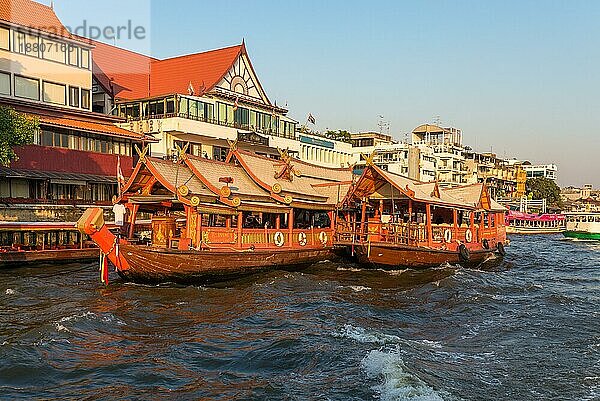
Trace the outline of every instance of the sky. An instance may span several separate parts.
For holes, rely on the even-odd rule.
[[[464,143],[479,151],[493,151],[501,157],[528,160],[534,163],[557,163],[559,170],[559,185],[564,186],[591,183],[600,188],[600,1],[510,1],[315,1],[311,0],[295,1],[102,0],[54,0],[54,8],[64,24],[77,27],[85,20],[89,25],[116,26],[131,20],[134,26],[142,26],[149,32],[144,40],[122,38],[111,43],[160,58],[198,52],[245,42],[255,70],[270,99],[289,108],[289,115],[303,124],[309,112],[315,116],[317,130],[379,131],[380,115],[389,125],[389,133],[399,140],[405,140],[416,126],[439,119],[442,125],[463,129]]]

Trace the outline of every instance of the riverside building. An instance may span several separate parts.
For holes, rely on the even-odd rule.
[[[3,0],[0,9],[0,104],[39,119],[40,125],[33,144],[14,149],[19,158],[6,167],[0,167],[0,196],[2,203],[15,210],[25,203],[30,211],[43,205],[108,204],[117,191],[116,166],[118,156],[124,175],[130,173],[133,165],[132,146],[145,140],[144,134],[130,131],[116,126],[123,119],[92,111],[93,74],[92,46],[87,40],[71,35],[59,20],[52,8],[29,0]],[[26,219],[30,217],[18,213],[6,212],[4,208],[1,214],[6,219]],[[50,211],[45,217],[52,217]]]
[[[286,149],[291,156],[327,167],[347,166],[352,160],[351,145],[305,132],[299,128],[297,121],[289,117],[287,108],[279,106],[270,100],[262,86],[253,67],[244,42],[235,46],[166,59],[157,59],[95,41],[92,55],[95,63],[94,104],[99,110],[107,110],[111,105],[117,115],[125,120],[120,127],[142,135],[151,135],[158,141],[151,146],[151,156],[169,158],[177,153],[177,148],[187,147],[187,152],[193,155],[221,161],[225,160],[232,142],[237,142],[237,147],[273,158],[280,158],[279,150]]]

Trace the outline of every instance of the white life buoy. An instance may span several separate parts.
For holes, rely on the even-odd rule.
[[[452,240],[452,231],[450,229],[446,229],[444,233],[444,239],[446,243],[450,243]]]
[[[472,236],[472,231],[469,229],[468,229],[465,234],[465,238],[467,243],[471,243],[473,239]]]
[[[323,245],[325,246],[327,244],[328,240],[328,236],[326,232],[322,231],[319,235],[319,239],[322,244]]]
[[[298,235],[298,241],[301,246],[306,246],[307,242],[307,238],[306,233],[302,232],[301,231]]]
[[[285,240],[284,236],[282,232],[279,231],[274,234],[274,242],[277,247],[282,247],[284,244]]]

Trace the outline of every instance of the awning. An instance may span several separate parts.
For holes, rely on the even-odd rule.
[[[68,185],[86,185],[90,183],[97,183],[116,184],[117,182],[116,177],[74,173],[56,172],[33,170],[26,170],[12,169],[0,166],[0,177],[46,180],[56,181],[52,183],[58,183]]]
[[[147,139],[144,135],[121,128],[111,123],[96,122],[60,117],[41,115],[39,118],[40,125],[42,125],[74,129],[85,132],[90,132],[117,137],[126,138],[141,141]]]

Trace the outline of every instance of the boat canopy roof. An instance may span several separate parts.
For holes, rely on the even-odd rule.
[[[285,214],[292,207],[320,210],[333,210],[345,196],[352,182],[352,173],[350,169],[329,169],[298,161],[288,156],[287,152],[281,151],[281,160],[272,159],[237,149],[233,142],[226,163],[185,154],[182,150],[177,161],[145,156],[145,151],[140,152],[140,159],[129,179],[122,190],[122,195],[116,202],[130,202],[144,205],[181,203],[201,209],[226,212],[247,211],[251,210]],[[219,205],[224,208],[210,208],[205,205]]]
[[[451,208],[470,210],[505,211],[504,207],[492,200],[485,186],[481,184],[445,189],[440,187],[437,182],[431,182],[425,183],[383,170],[368,160],[367,165],[358,181],[348,193],[344,201],[345,205],[365,198],[378,199],[408,199],[418,202]]]

